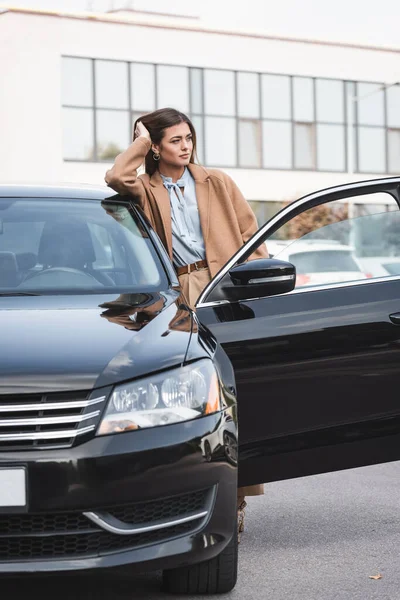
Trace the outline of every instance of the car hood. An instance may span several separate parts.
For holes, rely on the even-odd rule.
[[[175,366],[184,362],[192,330],[192,317],[190,311],[176,305],[178,293],[171,291],[164,294],[157,293],[123,294],[117,297],[92,295],[80,296],[0,297],[0,394],[43,393],[56,391],[85,390],[106,386],[155,371]]]

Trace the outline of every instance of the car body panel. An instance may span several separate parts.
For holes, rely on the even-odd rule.
[[[246,485],[313,474],[400,459],[400,411],[395,392],[399,383],[398,361],[400,345],[400,329],[390,320],[389,315],[400,311],[400,278],[392,277],[300,287],[287,294],[232,303],[223,300],[214,302],[207,299],[231,267],[247,259],[258,245],[265,242],[291,218],[313,206],[376,191],[389,191],[398,203],[400,177],[341,186],[312,194],[294,202],[269,220],[218,274],[201,295],[197,304],[198,319],[210,328],[227,353],[234,366],[238,392],[238,409],[240,430],[239,485]],[[284,252],[276,252],[275,257],[281,258]]]
[[[362,422],[400,414],[394,390],[398,382],[397,362],[400,345],[400,328],[390,322],[389,315],[400,310],[400,282],[370,283],[361,287],[351,286],[334,290],[303,290],[299,293],[239,303],[235,307],[229,306],[208,307],[198,311],[203,322],[212,330],[233,363],[238,391],[240,434],[240,448],[264,445],[265,449],[278,454],[282,444],[294,436]],[[264,470],[254,473],[250,449],[248,454],[239,453],[240,483],[249,484],[294,476],[295,469],[271,469],[269,451]],[[310,462],[308,474],[325,471],[325,467],[316,453],[314,463]],[[314,433],[309,440],[317,440]],[[347,468],[345,461],[340,468]]]
[[[153,370],[161,370],[184,363],[191,332],[191,316],[189,311],[178,310],[175,304],[178,294],[171,292],[162,296],[158,294],[130,294],[131,306],[125,304],[119,306],[117,297],[90,295],[71,298],[67,296],[9,297],[0,298],[0,323],[3,353],[0,363],[0,386],[2,394],[16,394],[73,390],[84,390],[108,385],[147,374]],[[123,325],[125,317],[129,325],[129,316],[146,313],[146,319],[139,330],[127,329]],[[178,330],[175,325],[178,316],[185,325]],[[153,360],[155,348],[159,359],[155,365]],[[142,297],[148,298],[146,304],[140,303]],[[135,302],[135,296],[139,299],[139,303]]]
[[[138,502],[141,506],[158,499],[160,504],[157,512],[162,512],[163,499],[176,498],[176,504],[183,495],[203,490],[214,490],[211,509],[205,521],[199,521],[187,532],[166,534],[158,543],[139,544],[133,536],[117,536],[117,546],[110,552],[69,553],[67,545],[64,555],[61,535],[58,544],[58,555],[30,561],[17,559],[15,546],[10,546],[11,560],[4,561],[4,553],[7,540],[0,536],[0,572],[40,572],[84,570],[130,564],[130,569],[143,570],[148,566],[155,569],[177,566],[184,560],[188,563],[213,557],[221,551],[231,537],[236,505],[235,495],[232,491],[236,485],[236,466],[220,457],[218,461],[208,462],[203,457],[201,443],[203,437],[219,430],[222,416],[218,413],[187,422],[184,426],[179,424],[128,433],[98,437],[67,450],[0,452],[0,466],[23,465],[27,469],[28,491],[28,513],[9,516],[0,514],[0,528],[4,527],[4,518],[10,518],[9,530],[12,531],[13,524],[33,514],[37,520],[66,522],[70,519],[82,518],[82,513],[89,511],[115,511],[116,507],[134,507]],[[25,547],[35,543],[35,537],[25,534]],[[88,535],[103,535],[104,531],[93,529]],[[77,535],[70,531],[71,542]],[[46,542],[51,545],[51,535]]]

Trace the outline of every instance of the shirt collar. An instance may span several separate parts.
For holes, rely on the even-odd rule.
[[[189,181],[190,175],[190,173],[186,166],[185,169],[180,179],[176,182],[179,187],[186,187]],[[167,177],[163,175],[160,173],[163,183],[167,183],[171,184],[172,182],[172,177]]]

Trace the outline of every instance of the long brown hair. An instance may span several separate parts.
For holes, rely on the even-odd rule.
[[[134,133],[139,120],[146,127],[149,132],[152,143],[159,145],[165,133],[165,129],[181,123],[187,123],[192,134],[193,146],[193,150],[190,159],[190,163],[195,163],[197,159],[196,148],[196,134],[194,126],[188,116],[172,108],[163,108],[144,115],[137,119],[134,125]],[[152,150],[150,150],[145,157],[145,172],[151,176],[158,168],[158,162],[154,160]]]

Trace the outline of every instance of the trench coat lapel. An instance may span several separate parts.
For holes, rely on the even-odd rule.
[[[172,259],[172,230],[171,211],[169,195],[167,190],[164,185],[161,176],[157,170],[150,178],[150,183],[152,190],[159,212],[164,230],[165,238],[167,245],[167,249],[171,259]]]
[[[204,241],[206,243],[209,232],[210,218],[210,197],[209,174],[203,167],[195,164],[189,164],[188,167],[195,181],[197,202],[201,227],[203,235]]]

